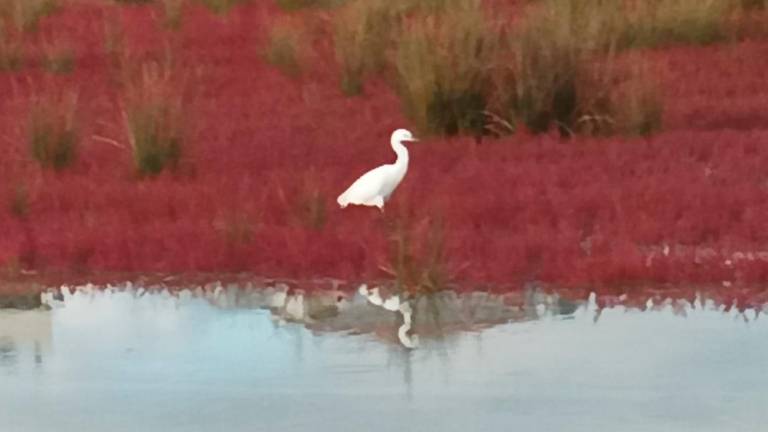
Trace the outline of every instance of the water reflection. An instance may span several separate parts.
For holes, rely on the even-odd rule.
[[[479,294],[460,296],[446,294],[417,304],[422,347],[410,352],[396,344],[397,318],[350,298],[342,311],[319,320],[287,322],[271,298],[259,297],[273,309],[248,308],[236,294],[217,306],[204,296],[113,292],[71,293],[52,311],[0,312],[0,429],[4,431],[157,430],[299,431],[332,429],[446,431],[527,429],[585,431],[608,429],[627,431],[665,430],[674,431],[762,430],[768,398],[768,324],[755,309],[740,310],[706,298],[679,300],[653,299],[629,307],[597,295],[574,302],[534,291],[514,298]]]

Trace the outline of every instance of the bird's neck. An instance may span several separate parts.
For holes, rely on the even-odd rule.
[[[397,141],[393,141],[391,144],[393,149],[397,156],[397,160],[395,161],[395,165],[401,167],[407,167],[409,160],[409,154],[407,149],[401,142]]]

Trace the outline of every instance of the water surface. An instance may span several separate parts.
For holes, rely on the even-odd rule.
[[[768,321],[754,311],[726,311],[710,303],[641,311],[617,307],[603,310],[597,321],[594,303],[584,303],[567,315],[542,314],[541,318],[502,324],[481,331],[448,333],[436,338],[422,337],[419,349],[407,350],[372,333],[321,332],[275,319],[269,310],[220,308],[196,297],[182,301],[168,296],[117,294],[75,297],[51,311],[0,311],[0,431],[314,431],[331,430],[392,431],[557,430],[580,431],[768,431]]]

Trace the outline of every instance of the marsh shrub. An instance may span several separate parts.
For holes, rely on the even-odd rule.
[[[220,15],[224,15],[229,12],[232,8],[238,4],[244,3],[250,0],[198,0],[198,2],[204,5],[210,10],[216,14]]]
[[[500,85],[499,94],[511,118],[524,124],[533,132],[545,132],[553,124],[557,125],[563,134],[572,133],[580,116],[587,111],[598,111],[609,102],[605,86],[611,86],[611,62],[620,27],[616,25],[612,4],[596,0],[547,0],[528,9],[519,27],[511,34],[509,42],[511,62]]]
[[[11,24],[18,31],[29,32],[33,32],[37,30],[40,19],[53,13],[59,8],[59,0],[0,0],[0,14],[6,23]]]
[[[69,73],[75,68],[75,53],[73,49],[66,44],[54,39],[53,41],[45,44],[43,48],[44,55],[42,63],[44,68],[50,72],[58,74],[64,74]]]
[[[0,71],[14,71],[20,69],[23,63],[23,46],[20,39],[9,32],[6,32],[6,30],[0,21]]]
[[[136,171],[141,176],[160,174],[166,167],[174,168],[180,160],[183,149],[183,100],[178,84],[174,80],[169,67],[152,63],[143,65],[138,78],[129,82],[126,91],[124,113]]]
[[[623,2],[626,21],[623,45],[631,47],[652,47],[673,44],[707,44],[726,39],[728,35],[725,27],[726,19],[737,3],[730,0],[648,0],[640,2]]]
[[[166,28],[173,30],[177,30],[181,25],[183,9],[185,4],[185,0],[162,0],[162,7],[164,19],[163,23]]]
[[[645,62],[635,58],[629,65],[629,78],[616,90],[613,106],[618,132],[627,135],[636,135],[647,136],[661,129],[664,105],[659,84],[655,78],[658,74]]]
[[[355,95],[362,92],[364,79],[371,74],[382,72],[387,67],[387,54],[393,42],[393,34],[398,26],[400,10],[395,2],[391,2],[387,0],[361,0],[351,2],[341,10],[334,23],[334,44],[337,60],[341,69],[341,87],[343,92],[348,95]]]
[[[394,277],[399,291],[414,294],[425,294],[432,293],[445,289],[450,280],[445,247],[444,222],[439,218],[427,218],[413,224],[410,218],[402,214],[393,221],[389,237],[390,243],[388,268],[383,268]]]
[[[30,151],[34,159],[44,168],[60,171],[72,165],[76,158],[78,141],[76,120],[77,94],[72,91],[60,91],[33,97],[27,126]]]
[[[740,0],[740,5],[743,10],[752,10],[756,9],[761,10],[768,8],[768,0]]]
[[[325,8],[336,7],[343,4],[348,0],[276,0],[276,2],[282,9],[290,11],[295,10],[314,7]]]
[[[451,135],[461,132],[483,133],[484,115],[489,96],[492,69],[499,46],[499,34],[484,15],[479,1],[469,0],[458,3],[438,14],[431,14],[412,22],[401,34],[397,42],[395,63],[397,74],[397,88],[405,110],[421,130],[441,134]]]

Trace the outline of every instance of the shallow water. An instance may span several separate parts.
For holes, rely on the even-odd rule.
[[[768,431],[768,320],[753,311],[728,313],[710,303],[643,311],[617,307],[603,310],[597,321],[594,303],[582,303],[571,315],[543,314],[539,319],[510,322],[480,331],[447,333],[438,338],[423,337],[419,349],[407,350],[372,333],[320,332],[275,319],[269,310],[219,308],[201,299],[180,300],[166,296],[119,294],[77,297],[50,311],[0,311],[0,431],[302,431],[306,430],[423,431],[521,430],[716,431]]]

